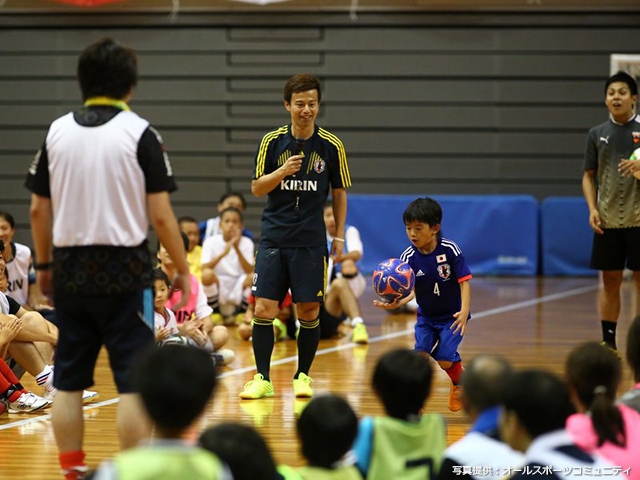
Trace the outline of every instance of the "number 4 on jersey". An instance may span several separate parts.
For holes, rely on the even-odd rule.
[[[438,296],[440,296],[440,291],[438,282],[435,282],[434,285],[433,293]]]

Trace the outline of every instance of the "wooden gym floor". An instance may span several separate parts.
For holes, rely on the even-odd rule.
[[[567,352],[580,341],[600,340],[600,326],[596,308],[597,278],[476,278],[472,280],[472,319],[460,350],[464,360],[485,352],[503,354],[517,367],[543,367],[561,374]],[[230,346],[237,354],[236,361],[221,370],[221,381],[215,397],[208,407],[202,426],[232,420],[255,425],[266,438],[278,462],[294,465],[302,464],[295,437],[295,415],[304,405],[304,401],[294,400],[291,384],[297,361],[295,341],[276,343],[273,356],[272,378],[276,391],[275,397],[253,401],[239,401],[238,393],[255,372],[251,344],[237,339],[232,326]],[[371,339],[370,345],[356,346],[346,337],[321,342],[311,373],[315,395],[330,391],[345,396],[359,415],[382,414],[382,409],[368,386],[372,370],[379,356],[390,349],[400,347],[412,348],[414,316],[409,314],[391,315],[372,306],[373,292],[367,291],[361,299],[361,306]],[[57,451],[49,415],[46,411],[40,414],[2,415],[0,419],[0,479],[61,479],[57,462]],[[112,456],[118,449],[114,425],[117,397],[104,354],[101,354],[96,371],[94,389],[100,393],[100,400],[85,409],[85,449],[89,466],[94,469],[102,459]],[[446,407],[450,379],[434,365],[435,379],[427,409],[443,414],[447,420],[449,442],[459,439],[470,425],[463,411],[452,414]],[[638,307],[632,285],[628,280],[623,286],[622,306],[618,334],[620,351],[624,355],[626,330]],[[629,369],[625,366],[622,389],[628,389],[632,384]],[[42,393],[27,374],[23,383],[37,394]]]

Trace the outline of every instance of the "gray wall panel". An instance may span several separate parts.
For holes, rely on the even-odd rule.
[[[635,53],[640,41],[638,28],[616,16],[595,23],[579,14],[542,14],[533,27],[527,14],[504,16],[469,17],[450,15],[444,24],[427,15],[422,24],[413,20],[411,26],[389,18],[363,15],[357,24],[319,15],[291,26],[269,26],[266,18],[257,14],[214,23],[142,23],[137,28],[123,16],[122,28],[113,17],[105,26],[56,23],[44,28],[34,25],[3,30],[0,45],[0,147],[0,207],[15,213],[21,241],[27,241],[29,193],[23,188],[24,174],[52,119],[80,105],[75,73],[78,52],[95,39],[108,34],[138,49],[140,81],[132,103],[133,109],[153,123],[164,137],[180,188],[173,197],[177,213],[203,219],[214,214],[220,194],[235,189],[247,195],[246,225],[257,234],[264,198],[252,198],[250,191],[254,152],[262,135],[290,121],[282,103],[282,89],[287,76],[304,70],[322,77],[324,102],[317,122],[343,139],[352,169],[353,193],[468,194],[528,193],[540,199],[552,195],[580,195],[582,156],[587,128],[607,119],[603,101],[603,82],[608,73],[610,53]]]

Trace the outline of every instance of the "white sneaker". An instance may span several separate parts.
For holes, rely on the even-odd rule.
[[[31,413],[42,409],[50,405],[50,402],[44,398],[29,392],[27,393],[22,393],[18,399],[13,402],[9,402],[8,413]]]
[[[99,394],[97,392],[84,390],[83,393],[82,400],[83,404],[91,403],[99,398]],[[52,385],[48,385],[45,389],[44,399],[51,403],[52,403],[57,393],[57,389]]]
[[[215,365],[218,366],[225,366],[229,364],[234,361],[235,357],[234,351],[227,349],[220,349],[222,350],[215,351],[211,353],[211,356]]]

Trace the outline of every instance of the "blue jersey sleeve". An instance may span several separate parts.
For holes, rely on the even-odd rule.
[[[359,423],[358,433],[353,445],[353,449],[357,458],[356,464],[361,473],[362,473],[365,477],[369,469],[373,445],[373,432],[374,426],[373,417],[364,417]]]

